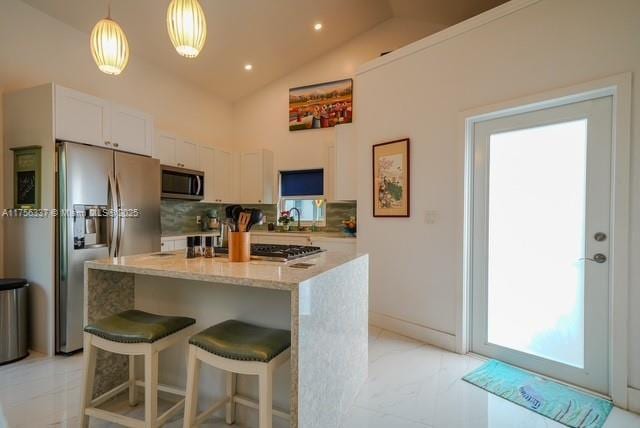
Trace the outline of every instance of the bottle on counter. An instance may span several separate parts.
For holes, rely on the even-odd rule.
[[[188,236],[187,239],[186,256],[186,258],[190,259],[191,258],[195,258],[196,256],[194,245],[195,245],[195,241],[193,236]]]
[[[207,258],[213,258],[214,256],[213,240],[213,236],[206,236],[205,239],[205,248],[204,257]]]
[[[202,241],[202,237],[198,235],[193,237],[194,239],[194,245],[195,257],[199,257],[203,255]]]

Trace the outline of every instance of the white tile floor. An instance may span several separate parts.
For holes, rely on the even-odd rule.
[[[462,376],[482,364],[481,360],[444,351],[371,326],[370,331],[370,368],[369,377],[352,408],[345,417],[342,428],[454,428],[458,427],[481,428],[535,428],[563,426],[486,392],[461,380]],[[21,362],[0,368],[0,428],[77,427],[81,374],[81,356],[49,358],[35,355]],[[615,408],[608,419],[605,428],[640,428],[640,416]],[[122,400],[111,405],[136,416],[141,416],[141,407],[130,409]],[[219,428],[227,426],[219,418],[211,421],[202,427]],[[181,421],[177,420],[168,425],[172,428],[181,427]],[[103,428],[111,425],[93,422],[90,426]]]

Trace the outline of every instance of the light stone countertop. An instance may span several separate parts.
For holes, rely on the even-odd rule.
[[[326,239],[324,238],[339,239],[354,240],[358,238],[352,236],[348,236],[341,232],[314,232],[308,231],[298,232],[292,231],[286,232],[276,231],[258,230],[250,232],[255,235],[280,236],[284,237],[289,236],[309,236],[313,238],[319,238]]]
[[[356,237],[346,235],[341,232],[313,232],[309,231],[299,232],[291,232],[293,231],[286,232],[262,230],[255,230],[250,233],[257,236],[271,236],[290,237],[301,236],[310,237],[318,239],[337,239],[356,240]],[[160,236],[163,239],[178,239],[185,238],[189,236],[198,236],[214,235],[218,237],[219,233],[214,231],[204,232],[200,231],[186,234],[169,234]]]
[[[185,259],[184,250],[174,252],[145,254],[97,260],[85,262],[85,268],[192,280],[241,285],[253,287],[289,290],[295,289],[299,284],[358,258],[367,256],[338,252],[325,252],[287,262],[278,262],[254,260],[244,263],[231,263],[225,258],[207,258],[201,257],[190,259]],[[306,263],[314,265],[307,269],[290,267],[297,263]]]

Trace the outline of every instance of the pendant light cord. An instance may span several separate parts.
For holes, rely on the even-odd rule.
[[[107,11],[108,11],[107,15],[107,19],[111,19],[111,0],[108,0],[107,5]]]

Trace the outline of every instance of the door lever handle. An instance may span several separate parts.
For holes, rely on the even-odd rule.
[[[595,262],[601,264],[606,262],[607,260],[607,256],[601,253],[598,253],[594,254],[593,258],[581,258],[578,260],[583,260]]]

